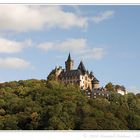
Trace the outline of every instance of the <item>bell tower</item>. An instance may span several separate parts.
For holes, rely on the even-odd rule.
[[[71,60],[70,52],[67,60],[65,63],[65,67],[66,71],[69,71],[73,69],[74,62],[75,61]]]

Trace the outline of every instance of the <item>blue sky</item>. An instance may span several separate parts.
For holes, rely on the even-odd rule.
[[[102,87],[109,82],[116,84],[124,85],[129,91],[138,92],[140,91],[140,81],[139,77],[140,67],[140,27],[139,29],[140,21],[140,6],[109,6],[85,5],[53,6],[25,5],[10,5],[0,5],[0,78],[0,82],[7,81],[35,78],[38,79],[45,79],[50,71],[56,66],[60,65],[64,67],[64,63],[67,58],[69,52],[71,52],[71,56],[74,60],[75,66],[76,69],[81,59],[85,63],[85,67],[90,71],[91,69],[101,84]]]

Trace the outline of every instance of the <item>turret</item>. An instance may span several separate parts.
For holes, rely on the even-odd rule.
[[[98,89],[99,87],[99,82],[94,76],[94,79],[92,81],[92,85],[94,89]]]
[[[65,67],[66,71],[69,71],[73,69],[74,62],[75,61],[71,60],[70,52],[67,60],[65,63]]]

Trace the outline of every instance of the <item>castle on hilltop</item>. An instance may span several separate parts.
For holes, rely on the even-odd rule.
[[[71,58],[70,52],[67,61],[66,59],[65,65],[65,69],[64,69],[61,67],[60,66],[55,68],[55,69],[51,71],[47,78],[50,79],[52,75],[54,76],[55,80],[57,80],[65,84],[72,84],[76,85],[80,87],[80,89],[85,90],[92,91],[92,89],[98,89],[99,87],[99,82],[93,74],[92,71],[90,72],[86,69],[82,61],[80,63],[78,67],[76,68],[78,69],[73,69],[74,63],[74,62]]]
[[[106,98],[108,97],[110,92],[105,88],[101,87],[100,86],[99,82],[93,74],[92,71],[90,72],[86,69],[82,61],[80,63],[77,68],[78,69],[73,69],[74,63],[74,62],[71,58],[71,56],[69,52],[68,58],[65,62],[65,68],[64,70],[61,66],[57,67],[51,71],[47,78],[48,79],[53,79],[61,82],[67,85],[67,84],[71,84],[76,85],[82,90],[86,91],[88,97],[92,98],[96,98],[101,96]],[[122,86],[116,86],[116,93],[120,93],[122,95],[128,94],[127,93],[126,89]]]

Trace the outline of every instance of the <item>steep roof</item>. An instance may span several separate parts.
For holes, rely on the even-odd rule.
[[[93,81],[92,81],[95,85],[97,83],[98,85],[99,81],[94,77]]]
[[[71,70],[69,71],[62,71],[60,75],[60,79],[62,77],[67,77],[80,76],[81,72],[78,70]]]
[[[78,71],[79,69],[82,73],[83,74],[87,73],[86,72],[86,69],[82,61],[81,61],[78,67]]]
[[[71,57],[70,53],[69,53],[67,61],[71,61]]]

